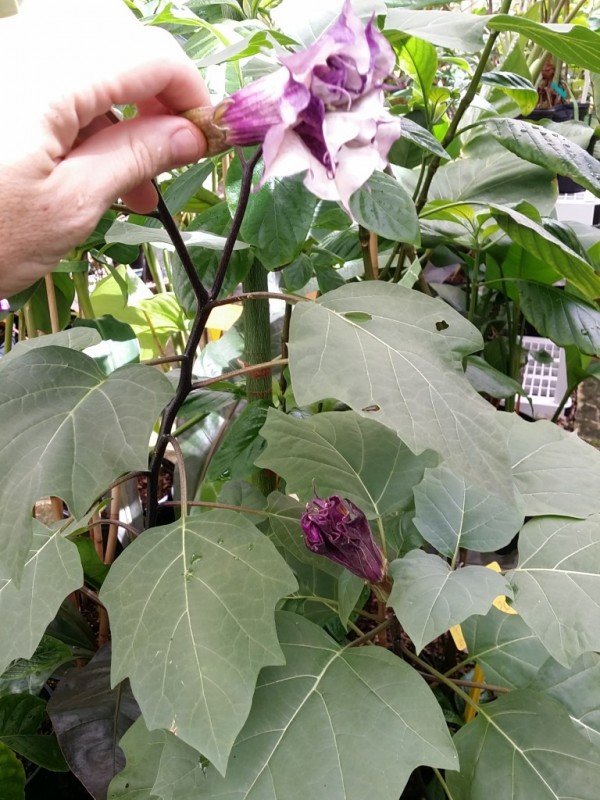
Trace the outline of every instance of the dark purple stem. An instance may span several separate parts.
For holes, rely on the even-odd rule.
[[[198,308],[181,363],[179,382],[175,394],[166,407],[163,415],[155,449],[150,466],[146,528],[156,525],[159,498],[158,491],[160,468],[177,414],[192,389],[192,377],[194,358],[210,313],[216,302],[224,281],[235,243],[238,237],[251,192],[253,172],[262,152],[259,147],[253,157],[242,165],[242,177],[239,201],[210,292],[201,287],[204,293],[202,299],[196,294],[198,301]],[[175,238],[170,229],[166,226],[184,266],[186,266],[176,242],[177,238],[189,258],[182,239],[173,223],[176,231]]]

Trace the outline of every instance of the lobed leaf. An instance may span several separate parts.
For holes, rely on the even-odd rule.
[[[247,519],[231,511],[215,510],[148,531],[133,542],[116,561],[102,587],[101,596],[109,612],[113,634],[113,684],[128,676],[149,728],[166,727],[208,757],[220,772],[224,772],[233,742],[248,715],[257,674],[264,665],[282,663],[283,657],[276,637],[273,613],[278,599],[296,590],[296,580],[273,546]]]

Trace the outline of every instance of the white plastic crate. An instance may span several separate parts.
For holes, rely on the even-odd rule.
[[[561,401],[567,388],[566,368],[564,350],[547,338],[530,336],[524,336],[521,343],[523,348],[529,351],[527,361],[523,369],[522,382],[523,389],[530,398],[533,406],[533,415],[535,419],[548,419],[552,417]],[[547,363],[540,363],[530,353],[542,350],[546,352],[553,358]],[[520,398],[521,411],[526,414],[531,412],[531,408],[525,398]],[[563,411],[572,404],[569,398]]]
[[[595,208],[599,201],[592,193],[586,190],[579,193],[559,195],[555,206],[557,219],[562,222],[579,222],[588,225],[592,225],[593,221]]]

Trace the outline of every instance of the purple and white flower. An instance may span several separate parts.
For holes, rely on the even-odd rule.
[[[273,177],[282,177],[305,172],[304,184],[318,197],[328,200],[340,200],[347,209],[350,196],[370,177],[374,170],[385,168],[390,147],[400,135],[400,121],[386,110],[383,103],[383,86],[394,68],[395,58],[392,48],[371,19],[365,27],[353,11],[350,2],[346,0],[340,17],[306,50],[281,57],[282,68],[236,92],[213,109],[195,109],[184,114],[201,127],[209,140],[209,152],[216,153],[233,146],[263,144],[264,170],[261,183]]]
[[[301,517],[301,525],[304,535],[305,544],[310,551],[326,557],[343,566],[354,574],[373,584],[379,583],[384,579],[386,571],[386,561],[380,549],[374,540],[369,524],[363,512],[349,500],[334,496],[324,499],[315,497]]]

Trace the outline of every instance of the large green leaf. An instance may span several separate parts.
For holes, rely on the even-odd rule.
[[[518,105],[521,113],[527,115],[534,109],[538,101],[538,95],[535,88],[529,79],[515,73],[499,71],[483,73],[480,83],[495,87],[515,101]]]
[[[107,242],[119,242],[128,244],[159,243],[172,245],[172,241],[167,231],[161,228],[148,227],[131,223],[118,219],[113,222],[111,227],[107,232],[105,237]],[[186,247],[200,247],[208,249],[222,251],[226,242],[226,238],[206,231],[194,229],[180,232]],[[237,242],[233,245],[235,250],[246,249],[248,244],[241,242]]]
[[[167,738],[174,737],[171,733],[163,729],[149,731],[145,726],[143,718],[139,717],[124,735],[120,741],[120,747],[126,758],[126,767],[114,777],[109,786],[107,796],[108,800],[151,800],[153,787],[157,776],[161,758]],[[181,750],[185,748],[195,754],[197,760],[197,753],[178,739]]]
[[[9,353],[5,354],[0,361],[0,370],[5,368],[15,359],[34,349],[55,346],[67,348],[80,351],[98,344],[102,340],[99,332],[91,329],[75,328],[70,329],[56,333],[22,340],[16,343]]]
[[[600,295],[600,276],[595,271],[591,264],[540,225],[516,210],[498,206],[493,206],[492,212],[499,226],[509,235],[512,240],[534,256],[540,258],[553,267],[564,277],[588,297],[594,298]]]
[[[561,346],[575,345],[581,352],[590,355],[600,355],[600,310],[594,305],[562,289],[531,283],[522,283],[517,286],[521,301],[521,309],[528,322],[543,336],[548,337]]]
[[[434,81],[438,65],[438,58],[436,49],[432,44],[416,37],[411,37],[401,43],[398,49],[398,65],[400,69],[411,77],[417,84],[423,97],[426,101],[428,93]]]
[[[297,305],[293,311],[289,346],[291,371],[296,399],[302,405],[330,397],[338,398],[363,415],[371,417],[396,431],[402,440],[417,454],[429,448],[441,454],[449,466],[476,484],[510,500],[513,494],[504,442],[494,431],[497,424],[495,412],[471,387],[462,370],[462,357],[482,347],[479,332],[443,302],[395,285],[368,282],[360,285],[348,285],[329,293],[317,302]]]
[[[11,694],[0,697],[0,743],[4,744],[30,761],[53,771],[67,771],[68,769],[54,734],[44,734],[40,732],[46,715],[46,704],[43,699],[27,694]]]
[[[48,712],[63,754],[72,771],[96,800],[106,797],[108,786],[113,777],[126,763],[119,746],[119,740],[139,715],[139,710],[127,682],[120,684],[113,689],[110,683],[111,647],[106,644],[85,667],[72,669],[61,679],[48,704]]]
[[[245,408],[227,429],[218,450],[212,458],[206,474],[206,479],[210,481],[229,479],[243,479],[249,477],[252,472],[256,472],[254,465],[264,446],[264,441],[259,437],[259,432],[265,421],[270,404],[263,400],[257,400],[248,404]]]
[[[516,415],[501,414],[501,421],[508,429],[508,444],[516,490],[524,502],[526,516],[535,516],[551,514],[576,517],[584,517],[600,511],[600,498],[597,489],[600,478],[600,453],[577,436],[547,421],[527,422]]]
[[[454,738],[459,754],[461,768],[459,773],[448,773],[446,778],[453,800],[489,800],[491,791],[495,800],[555,800],[573,798],[580,800],[596,800],[600,783],[600,752],[581,735],[561,704],[544,694],[519,689],[480,707],[478,717],[459,731]]]
[[[555,176],[550,172],[519,158],[495,145],[494,149],[489,154],[464,158],[444,165],[437,171],[428,196],[431,201],[440,200],[458,202],[469,202],[506,204],[519,203],[526,197],[543,214],[549,214],[555,206],[556,196]]]
[[[487,25],[491,30],[500,31],[512,31],[526,37],[568,64],[585,68],[600,73],[600,35],[581,25],[539,23],[527,18],[504,14],[500,14],[487,18]]]
[[[410,194],[404,189],[396,179],[382,172],[375,172],[362,187],[351,196],[349,205],[355,220],[364,227],[390,240],[418,245],[420,241],[420,230],[415,205]]]
[[[482,665],[487,683],[505,686],[512,689],[525,687],[534,679],[540,669],[549,659],[549,654],[538,638],[518,614],[506,614],[493,606],[485,616],[474,616],[463,622],[461,627],[468,647],[469,657]]]
[[[600,682],[600,655],[596,653],[585,653],[570,668],[566,668],[550,658],[531,682],[533,690],[542,690],[548,695],[558,700],[567,710],[572,718],[578,725],[580,730],[596,748],[600,745],[600,696],[598,689]]]
[[[108,609],[113,633],[113,683],[128,677],[149,727],[167,727],[210,759],[220,772],[224,772],[233,742],[248,715],[257,674],[264,665],[282,663],[283,659],[276,637],[273,611],[278,599],[296,590],[296,581],[270,542],[247,519],[233,512],[216,510],[143,533],[115,562],[100,593]]]
[[[0,774],[2,777],[2,788],[3,800],[24,800],[25,796],[25,771],[22,763],[15,755],[9,747],[0,741]]]
[[[278,632],[287,662],[284,667],[264,669],[259,678],[251,714],[235,745],[225,779],[209,766],[205,776],[196,754],[182,748],[176,740],[165,747],[152,793],[162,800],[236,798],[254,800],[298,800],[299,795],[314,800],[361,800],[370,795],[382,800],[397,800],[412,770],[422,763],[453,770],[457,765],[455,752],[439,707],[428,687],[411,667],[382,647],[341,648],[320,628],[297,615],[281,612],[278,618]],[[373,737],[384,730],[376,748],[372,747]]]
[[[4,671],[11,661],[20,658],[30,658],[36,649],[48,625],[53,619],[65,597],[71,592],[79,588],[83,582],[83,572],[76,547],[57,533],[53,533],[34,519],[32,545],[27,557],[19,585],[6,574],[0,573],[0,617],[4,622],[0,627],[0,671]]]
[[[486,121],[486,128],[494,138],[510,151],[521,158],[563,176],[569,177],[596,195],[600,195],[600,163],[581,147],[555,131],[522,120],[508,119],[494,119]]]
[[[403,117],[401,125],[401,139],[406,139],[421,149],[434,154],[445,160],[450,158],[449,154],[444,149],[436,138],[428,130],[407,117]]]
[[[483,35],[486,23],[486,18],[464,12],[417,10],[397,8],[389,10],[385,22],[385,31],[397,31],[423,39],[437,46],[469,53],[480,50],[483,45]]]
[[[16,659],[0,676],[0,695],[12,693],[26,693],[34,695],[38,695],[48,679],[55,671],[59,667],[73,659],[72,649],[57,639],[49,635],[44,635],[30,659]],[[0,614],[4,611],[0,599]]]
[[[443,555],[455,560],[460,547],[481,552],[494,551],[509,543],[522,525],[523,515],[516,506],[506,504],[502,499],[468,483],[460,476],[442,464],[435,468],[425,470],[424,478],[414,490],[416,513],[413,521],[422,536]]]
[[[511,593],[504,577],[485,567],[469,566],[453,571],[447,563],[438,556],[414,549],[403,557],[392,562],[389,569],[394,581],[388,603],[394,610],[398,619],[412,640],[417,652],[442,633],[474,614],[486,614],[496,596]]]
[[[82,517],[97,496],[115,479],[127,471],[147,469],[148,443],[155,420],[171,394],[170,382],[154,368],[137,365],[127,366],[106,377],[91,358],[75,351],[57,347],[42,347],[27,353],[3,368],[0,389],[0,453],[3,463],[13,465],[4,474],[0,487],[0,539],[3,543],[1,558],[5,573],[18,580],[32,540],[31,508],[39,498],[50,495],[62,497],[76,518]]]
[[[514,606],[554,658],[567,667],[579,656],[587,651],[600,650],[600,628],[598,621],[600,610],[600,513],[583,520],[574,520],[556,517],[546,517],[529,521],[521,531],[519,545],[519,565],[507,575],[514,590]]]
[[[251,194],[240,233],[244,241],[253,245],[257,256],[267,269],[273,269],[291,262],[299,253],[305,241],[312,223],[317,198],[304,187],[301,176],[293,176],[280,179],[270,179],[257,191]],[[241,169],[239,160],[235,159],[227,174],[227,200],[232,211],[237,204],[241,185]]]
[[[257,465],[274,471],[285,479],[288,493],[296,494],[305,502],[312,498],[315,490],[319,496],[341,495],[355,502],[369,518],[380,517],[406,507],[411,503],[413,486],[422,478],[425,465],[436,461],[435,456],[416,456],[397,438],[390,435],[389,429],[375,421],[367,419],[352,411],[322,413],[307,419],[299,419],[271,409],[261,433],[267,441],[267,447],[257,461]]]

